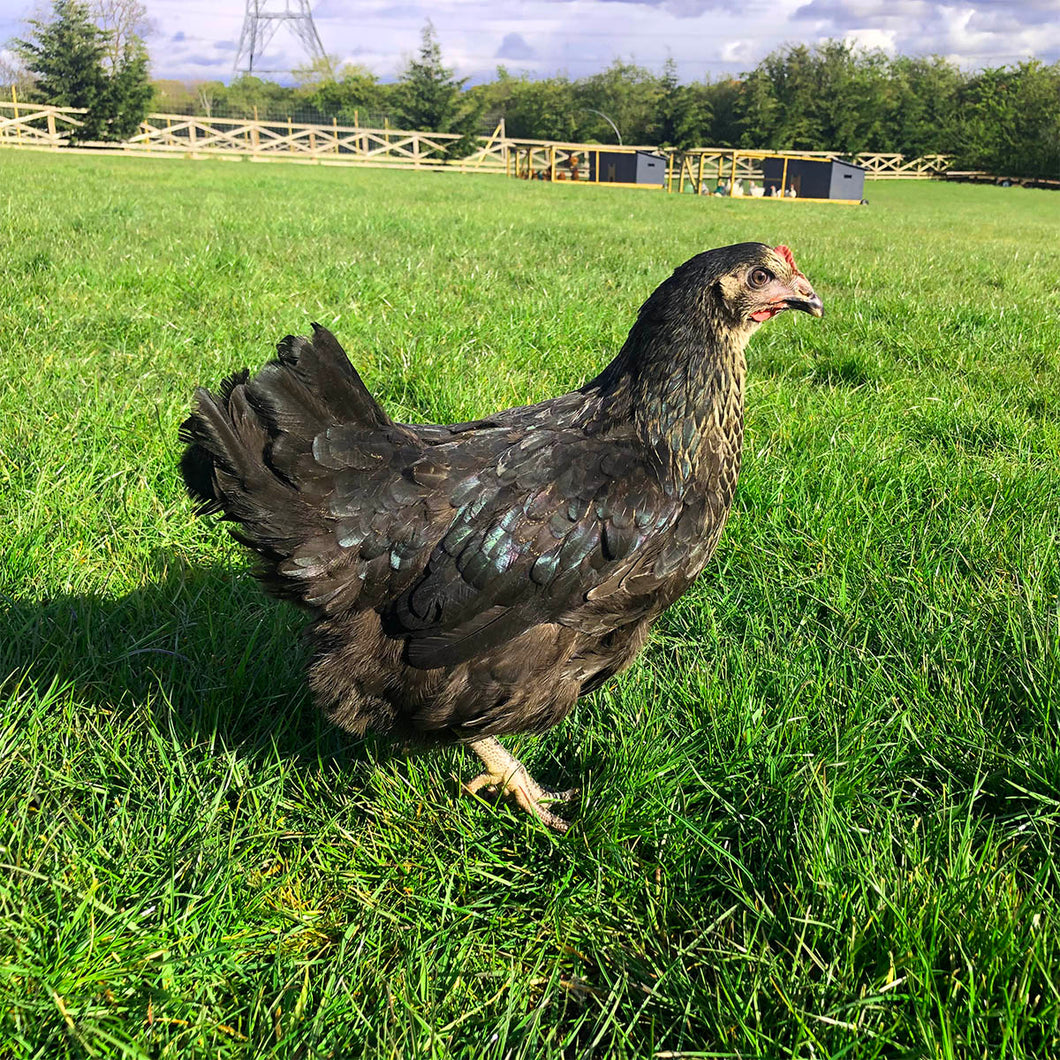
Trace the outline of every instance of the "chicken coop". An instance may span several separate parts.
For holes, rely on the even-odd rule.
[[[781,195],[793,188],[796,198],[858,202],[863,199],[866,170],[862,167],[835,159],[794,158],[774,156],[762,159],[763,181],[767,195]]]
[[[865,168],[837,160],[828,152],[792,152],[747,150],[727,148],[698,148],[672,152],[667,179],[667,190],[680,193],[688,190],[697,195],[744,196],[774,200],[824,202],[851,205],[863,203]]]
[[[623,152],[598,150],[589,154],[589,182],[641,185],[652,184],[662,187],[665,183],[667,174],[667,160],[664,156],[645,151]]]
[[[831,202],[850,205],[862,203],[867,169],[835,159],[827,153],[761,151],[726,148],[699,148],[683,151],[637,146],[583,144],[542,141],[508,141],[505,157],[505,173],[520,179],[570,183],[578,185],[663,190],[680,193],[689,190],[698,195],[743,196],[798,201]]]
[[[670,163],[667,155],[642,147],[531,141],[510,143],[505,170],[511,176],[529,180],[566,181],[582,185],[603,185],[612,187],[639,188],[661,190],[667,185]]]

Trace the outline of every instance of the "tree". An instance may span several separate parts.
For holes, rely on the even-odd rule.
[[[106,78],[103,107],[107,115],[107,124],[103,139],[124,140],[135,134],[147,111],[153,92],[148,76],[149,58],[145,44],[140,38],[132,37],[123,44],[112,73]]]
[[[952,153],[957,145],[957,100],[964,78],[959,69],[945,59],[938,56],[912,58],[899,56],[892,60],[890,68],[891,109],[886,136],[888,149],[915,157],[933,153]]]
[[[322,84],[336,81],[339,64],[338,58],[333,55],[324,55],[312,58],[308,63],[294,68],[292,72],[294,76],[296,85],[300,90],[308,91]]]
[[[741,141],[745,147],[782,149],[829,150],[851,153],[867,150],[886,150],[893,92],[889,59],[880,51],[859,51],[846,42],[831,40],[812,47],[804,45],[789,46],[769,54],[743,81],[736,106],[742,128]]]
[[[87,7],[78,0],[54,0],[51,21],[36,19],[28,21],[32,32],[28,40],[16,39],[12,43],[15,52],[35,77],[34,98],[58,106],[86,108],[87,112],[81,118],[82,125],[69,135],[76,142],[124,139],[133,133],[146,112],[152,93],[148,77],[148,56],[143,40],[131,32],[123,38],[117,51],[108,52],[115,31],[103,31],[92,22]]]
[[[607,69],[576,82],[574,88],[576,104],[579,108],[579,138],[609,143],[615,142],[615,135],[609,124],[600,114],[605,114],[617,127],[625,144],[648,144],[653,140],[661,91],[659,78],[649,70],[620,60],[615,60]]]
[[[103,69],[104,38],[102,33],[90,20],[87,9],[76,0],[54,0],[51,22],[29,19],[32,34],[29,40],[15,39],[12,43],[14,51],[36,78],[33,95],[36,100],[57,106],[87,108],[88,113],[82,116],[82,125],[70,133],[71,141],[102,140],[106,124],[102,108],[106,91],[106,76]]]
[[[21,60],[12,53],[5,53],[0,50],[0,89],[4,90],[5,95],[9,98],[13,87],[19,99],[28,99],[32,98],[35,79]]]
[[[739,144],[741,131],[739,110],[741,95],[743,88],[742,83],[732,78],[726,78],[715,82],[707,82],[703,84],[702,90],[711,111],[711,124],[709,132],[704,136],[704,143],[698,146],[712,146],[733,147]]]
[[[783,107],[777,96],[771,73],[760,64],[737,84],[732,104],[730,145],[758,149],[775,149],[782,145],[775,142],[778,125],[782,119]]]
[[[981,169],[1003,176],[1055,177],[1060,171],[1060,119],[1057,115],[1057,100],[1060,96],[1060,63],[1048,67],[1036,61],[1025,61],[1016,66],[985,69],[968,80],[959,92],[958,156],[961,167]]]
[[[144,39],[153,29],[145,5],[139,0],[92,0],[88,10],[92,21],[105,34],[104,69],[112,75],[122,67],[124,57],[138,45],[142,47]]]
[[[106,107],[110,117],[106,138],[122,140],[135,134],[151,102],[153,90],[148,77],[149,56],[143,37],[152,30],[145,6],[138,0],[92,0],[90,11],[94,22],[102,31],[104,39],[103,67],[108,79]]]
[[[759,65],[746,82],[752,92],[756,107],[748,112],[745,127],[747,137],[758,142],[747,145],[783,149],[824,150],[831,146],[822,143],[819,64],[810,48],[804,45],[797,45],[771,53]]]
[[[670,57],[664,65],[660,86],[661,90],[658,106],[654,139],[659,145],[674,147],[684,150],[706,145],[709,135],[713,113],[710,99],[704,84],[683,85],[678,82],[676,62]]]
[[[450,146],[446,153],[451,157],[460,157],[473,149],[475,135],[482,110],[481,106],[463,98],[463,89],[466,79],[454,80],[452,70],[444,66],[433,24],[428,20],[423,29],[418,57],[409,61],[395,90],[395,102],[401,124],[407,129],[460,133],[463,138]]]
[[[570,141],[575,138],[578,124],[577,107],[574,99],[572,83],[565,77],[533,79],[524,76],[515,78],[502,67],[498,71],[498,80],[489,86],[482,86],[472,91],[481,91],[488,111],[504,118],[506,135],[517,138]]]
[[[297,95],[309,107],[326,116],[341,116],[343,120],[352,123],[355,117],[364,124],[364,112],[379,110],[383,102],[384,90],[374,73],[362,66],[351,63],[339,65],[334,58],[314,59],[309,65],[294,70],[297,81]]]
[[[194,102],[206,116],[212,116],[214,107],[224,100],[227,87],[224,83],[218,80],[207,80],[195,84]]]
[[[229,115],[249,118],[256,116],[262,119],[291,116],[296,108],[296,101],[292,89],[250,74],[243,74],[228,86],[218,103]]]

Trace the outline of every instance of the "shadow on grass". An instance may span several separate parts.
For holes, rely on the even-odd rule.
[[[246,570],[219,565],[196,567],[169,561],[160,579],[124,596],[65,593],[39,602],[3,596],[4,611],[0,641],[0,686],[30,683],[42,692],[53,684],[68,687],[80,702],[122,717],[147,709],[164,732],[172,727],[185,742],[219,740],[246,753],[278,755],[296,760],[345,762],[375,757],[375,741],[359,741],[334,728],[314,707],[305,684],[306,649],[300,634],[306,620],[292,608],[269,600]]]
[[[185,747],[210,749],[217,742],[244,757],[264,763],[282,759],[307,772],[324,767],[344,773],[344,783],[364,784],[378,765],[400,762],[409,756],[443,778],[450,772],[433,744],[411,744],[381,736],[356,737],[337,728],[314,705],[304,672],[310,651],[302,635],[309,618],[295,608],[268,598],[246,568],[219,563],[196,566],[161,556],[159,578],[126,595],[63,593],[40,601],[0,595],[0,695],[30,684],[41,697],[51,685],[70,691],[77,711],[84,710],[172,734]],[[540,775],[542,783],[569,787],[591,764],[585,760],[557,762],[548,754]],[[478,761],[467,755],[459,775],[474,776]],[[459,783],[451,781],[452,799],[459,799]]]
[[[771,755],[741,749],[736,715],[727,752],[687,723],[696,716],[647,711],[634,746],[628,746],[623,778],[619,740],[604,738],[602,759],[588,748],[563,756],[570,781],[591,772],[607,774],[609,815],[582,809],[592,845],[529,836],[522,817],[490,812],[475,820],[470,832],[452,828],[454,806],[400,816],[363,861],[351,844],[352,871],[373,883],[403,929],[375,928],[390,921],[364,911],[356,887],[339,883],[342,906],[316,933],[328,940],[318,964],[325,971],[354,932],[378,931],[378,945],[413,967],[426,945],[437,944],[438,909],[474,910],[478,937],[464,949],[449,940],[431,956],[437,990],[457,990],[470,953],[490,972],[498,925],[511,925],[526,947],[524,987],[566,1045],[565,1055],[651,1055],[659,1049],[698,1051],[724,1034],[730,1056],[752,1051],[746,1043],[768,1035],[775,1055],[800,1055],[789,1007],[848,1017],[851,997],[872,996],[894,976],[892,950],[928,966],[920,981],[942,992],[950,980],[947,954],[958,947],[968,884],[907,883],[907,864],[945,865],[954,833],[947,818],[926,819],[932,837],[923,850],[903,800],[873,798],[884,783],[877,770],[819,770],[813,729],[804,746],[778,721]],[[72,689],[80,707],[132,718],[149,710],[156,727],[205,748],[217,739],[249,759],[282,756],[309,772],[323,762],[366,765],[378,756],[374,744],[351,741],[315,712],[304,684],[303,616],[266,598],[245,571],[220,565],[190,568],[172,563],[155,582],[124,596],[63,594],[42,602],[7,600],[0,631],[0,673],[30,681],[42,690],[55,681]],[[909,909],[932,902],[942,926],[920,943],[920,921],[879,909],[874,885],[880,877],[892,887],[907,886]],[[913,1003],[896,1004],[884,1017],[864,1006],[874,1034],[891,1038],[895,1016],[912,1027],[917,1017]],[[610,714],[600,696],[580,709],[582,724],[605,734]],[[758,1010],[743,1034],[732,1022],[730,997],[754,998]],[[948,776],[958,753],[942,731],[933,740]],[[277,842],[314,845],[319,818],[311,817],[297,839],[282,833]],[[356,799],[342,804],[348,833],[365,821]],[[997,963],[1003,974],[1028,945],[1021,934]],[[405,1005],[422,1007],[437,996],[405,987]],[[838,1029],[818,1031],[824,1050],[845,1045]],[[633,782],[644,797],[614,804],[622,785]],[[249,996],[261,985],[241,970],[234,980]],[[977,845],[999,823],[965,827]],[[467,1022],[468,1049],[481,1044],[481,1026]],[[423,851],[435,849],[451,835],[435,870]],[[638,703],[670,686],[670,671],[658,688],[644,687]],[[175,1001],[142,989],[160,1010]],[[979,806],[973,799],[954,819],[972,818]],[[551,918],[559,922],[554,940],[540,933]],[[321,1004],[343,1004],[320,986]],[[836,938],[852,938],[849,956],[837,946]],[[181,887],[207,889],[197,876]],[[973,941],[996,928],[990,920]],[[505,1017],[502,1003],[489,1014]]]

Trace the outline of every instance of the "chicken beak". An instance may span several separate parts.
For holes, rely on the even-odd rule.
[[[823,303],[819,296],[805,283],[800,283],[797,288],[798,294],[785,300],[788,308],[804,311],[818,318],[823,317]]]

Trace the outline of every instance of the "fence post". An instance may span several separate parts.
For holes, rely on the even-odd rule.
[[[14,113],[16,134],[17,141],[20,146],[22,142],[21,127],[19,121],[18,103],[17,99],[16,88],[12,83],[11,90]]]
[[[253,153],[257,153],[260,143],[258,125],[258,109],[256,105],[253,107],[254,117],[254,124],[251,129],[252,139],[252,149]]]
[[[333,116],[333,126],[334,148],[334,153],[339,155],[339,148],[337,128],[337,117]]]
[[[54,112],[50,110],[47,115],[47,124],[49,136],[53,147],[58,148],[57,135]]]

